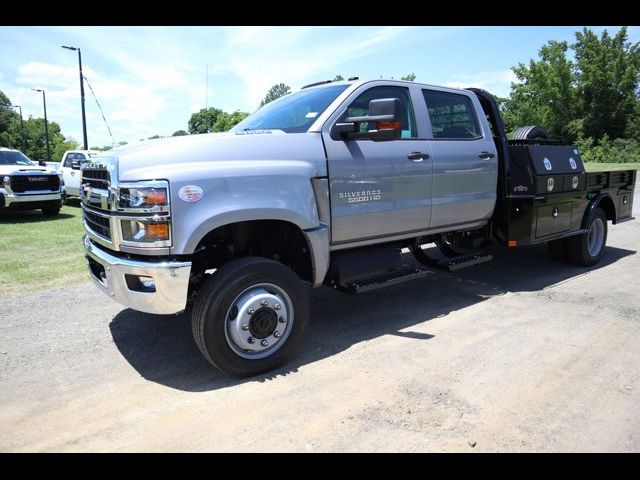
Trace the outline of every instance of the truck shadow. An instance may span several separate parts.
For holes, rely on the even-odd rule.
[[[252,381],[263,382],[281,376],[296,373],[299,367],[327,358],[360,342],[384,335],[397,335],[417,341],[427,341],[435,337],[429,334],[403,330],[462,309],[508,292],[536,291],[610,265],[637,252],[609,246],[599,264],[587,269],[550,261],[544,245],[513,250],[495,249],[493,262],[452,273],[437,271],[421,279],[354,296],[346,295],[327,288],[311,290],[311,323],[299,351],[285,366],[271,373],[246,379],[238,379],[224,375],[209,365],[200,354],[192,338],[189,311],[179,315],[165,316],[148,314],[126,309],[117,314],[109,325],[114,342],[124,357],[145,379],[180,390],[197,392],[214,390]]]
[[[40,210],[20,210],[16,211],[8,211],[0,213],[0,224],[9,224],[32,223],[49,222],[64,219],[73,218],[73,215],[62,213],[56,214],[58,215],[48,216],[44,215]]]

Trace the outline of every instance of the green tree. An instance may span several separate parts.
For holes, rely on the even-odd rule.
[[[52,146],[51,153],[52,157],[52,161],[61,161],[65,151],[70,150],[75,150],[79,148],[78,143],[72,138],[63,138],[61,139],[57,137],[56,140]]]
[[[25,154],[34,161],[47,160],[44,123],[44,119],[30,117],[24,121],[26,144]],[[66,139],[61,133],[59,124],[56,122],[48,122],[48,128],[50,147],[52,154],[51,161],[59,161],[61,158],[54,157],[54,152],[58,144],[63,143]],[[17,124],[11,124],[10,133],[14,139],[20,139],[20,128],[18,120]],[[20,145],[19,140],[15,140],[15,146]]]
[[[512,69],[520,83],[512,83],[511,95],[504,113],[504,120],[507,131],[511,131],[520,126],[534,124],[543,125],[549,132],[552,137],[561,139],[565,141],[571,141],[576,135],[579,108],[577,94],[574,83],[574,64],[566,58],[568,47],[567,42],[559,42],[551,40],[539,50],[540,60],[530,60],[528,66],[522,63]]]
[[[249,114],[245,112],[236,111],[231,113],[222,112],[218,117],[213,127],[213,132],[221,132],[230,130],[234,126],[249,115]]]
[[[344,77],[343,76],[338,74],[338,76],[337,74],[333,80],[333,82],[342,81],[344,80]]]
[[[264,98],[260,103],[260,108],[270,102],[287,94],[291,91],[290,87],[283,83],[279,83],[272,86],[269,90]]]
[[[9,132],[13,123],[18,122],[19,124],[19,115],[13,110],[12,103],[8,97],[0,90],[0,146],[16,148],[15,140]]]
[[[202,109],[197,112],[192,114],[188,122],[188,130],[190,134],[196,134],[207,133],[213,131],[213,127],[219,114],[224,113],[219,109],[210,107],[206,109]]]
[[[401,80],[411,81],[415,81],[416,77],[417,76],[413,73],[411,73],[407,75],[401,77]]]
[[[157,139],[164,138],[160,135],[156,134],[150,137],[147,138],[149,139]]]
[[[587,28],[575,33],[577,42],[569,46],[567,42],[548,41],[539,51],[540,60],[530,60],[528,66],[521,63],[513,69],[519,82],[512,84],[510,99],[504,103],[504,118],[507,132],[524,125],[539,124],[547,128],[551,136],[565,142],[573,142],[579,139],[592,139],[594,147],[605,135],[611,140],[628,136],[640,140],[638,87],[640,66],[640,43],[630,44],[627,39],[627,30],[624,26],[615,36],[611,37],[606,30],[599,37]],[[567,59],[569,48],[573,50],[574,61]],[[612,148],[617,148],[622,144],[611,142]]]
[[[586,28],[576,34],[576,43],[572,45],[576,60],[576,88],[580,102],[582,117],[582,135],[600,140],[605,133],[612,139],[623,137],[634,120],[637,122],[638,97],[637,97],[640,67],[640,46],[638,42],[632,45],[628,42],[627,28],[623,27],[612,38],[605,29],[599,38],[595,33]]]
[[[174,136],[183,136],[188,135],[188,132],[184,130],[177,130],[171,135]]]

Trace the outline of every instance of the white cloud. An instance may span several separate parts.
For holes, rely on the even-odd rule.
[[[517,78],[512,70],[501,70],[497,71],[490,71],[480,72],[476,74],[455,75],[455,80],[445,82],[444,86],[455,88],[467,88],[472,87],[481,88],[499,96],[508,96],[512,82],[517,82]]]

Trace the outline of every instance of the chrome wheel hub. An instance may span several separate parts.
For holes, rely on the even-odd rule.
[[[258,359],[267,357],[279,349],[285,342],[291,331],[294,319],[292,303],[287,293],[277,285],[264,283],[255,285],[246,289],[235,298],[227,312],[225,320],[225,334],[228,345],[239,356],[249,359]]]

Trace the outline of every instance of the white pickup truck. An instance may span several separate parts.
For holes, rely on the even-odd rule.
[[[9,209],[41,209],[45,215],[58,215],[65,198],[65,191],[64,184],[56,171],[39,166],[20,151],[6,148],[0,147],[0,212]]]
[[[97,155],[97,153],[90,150],[67,150],[64,154],[60,163],[57,169],[62,175],[68,196],[72,196],[79,197],[79,193],[81,172],[81,164],[85,161]]]

